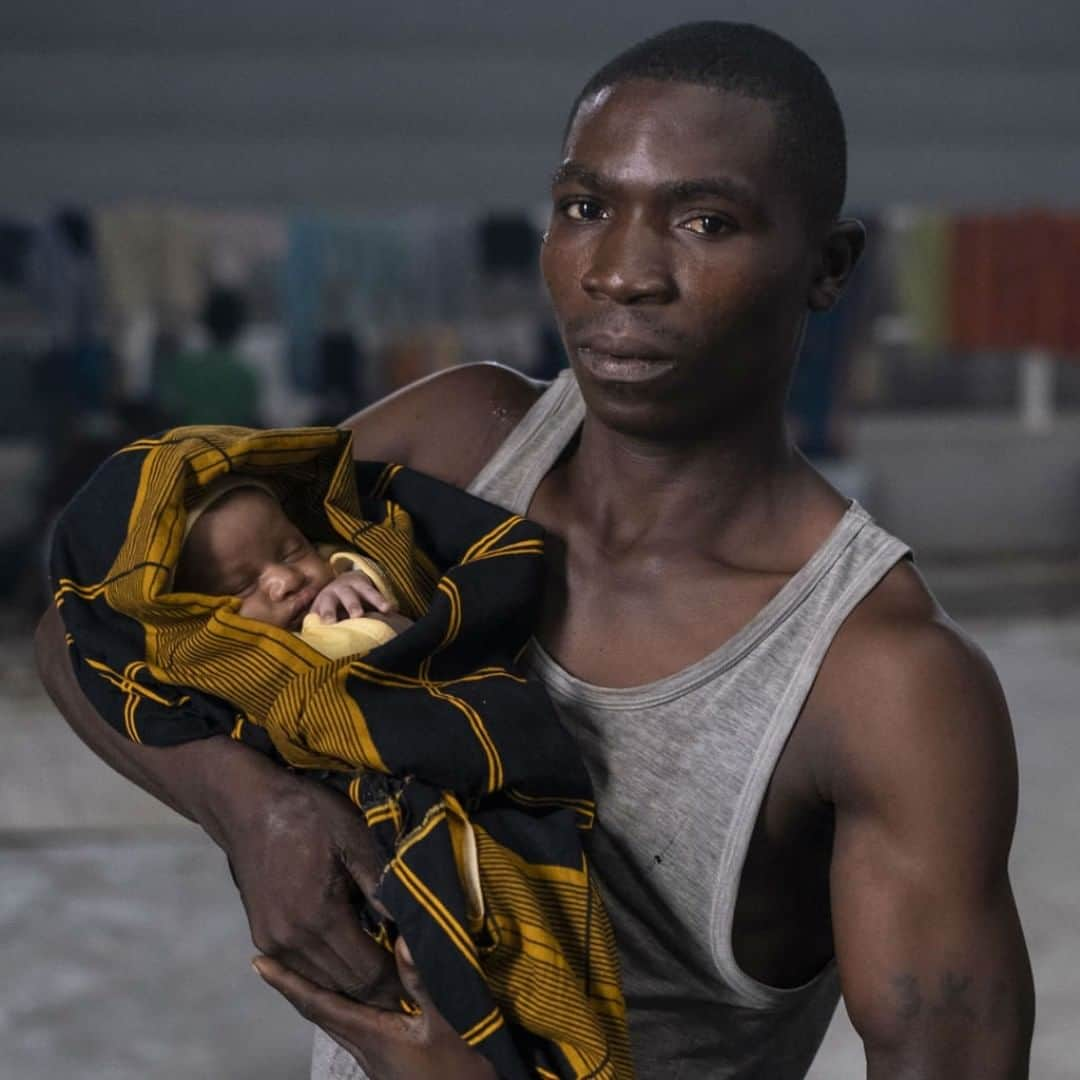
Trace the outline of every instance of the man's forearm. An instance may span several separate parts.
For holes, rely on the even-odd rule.
[[[146,747],[130,741],[106,723],[83,695],[76,679],[63,638],[63,627],[56,608],[50,608],[40,621],[35,637],[36,658],[41,681],[69,726],[92,751],[115,770],[182,815],[199,824],[220,844],[222,838],[211,789],[232,768],[261,772],[278,768],[256,752],[225,737],[213,737],[170,748]]]
[[[35,643],[41,680],[72,729],[105,763],[198,825],[224,850],[245,907],[255,947],[322,987],[347,990],[384,1008],[396,1007],[402,992],[389,957],[363,930],[355,903],[356,889],[371,897],[383,866],[363,818],[347,799],[324,784],[290,772],[259,752],[222,735],[167,748],[146,747],[130,741],[103,721],[82,693],[71,666],[58,613],[51,609],[40,622]]]

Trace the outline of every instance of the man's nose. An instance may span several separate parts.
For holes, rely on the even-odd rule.
[[[664,240],[648,222],[628,221],[624,223],[611,222],[598,238],[588,265],[582,277],[582,286],[585,292],[595,298],[606,298],[620,304],[667,303],[676,295],[677,290]]]

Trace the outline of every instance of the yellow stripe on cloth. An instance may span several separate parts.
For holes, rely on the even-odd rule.
[[[531,1031],[558,1044],[579,1077],[594,1076],[615,1079],[633,1074],[611,928],[585,862],[579,870],[534,865],[498,842],[483,829],[475,825],[488,924],[497,943],[483,958],[485,974],[507,1016]]]
[[[474,1047],[504,1025],[504,1020],[500,1010],[496,1008],[471,1028],[461,1034],[461,1038],[470,1045]]]
[[[440,651],[455,640],[460,631],[462,607],[460,592],[454,582],[445,578],[438,583],[437,590],[446,597],[450,606],[450,616],[445,634],[436,651]]]
[[[454,706],[467,718],[469,725],[488,761],[488,791],[494,792],[503,786],[503,767],[497,747],[487,730],[479,713],[469,703],[458,697],[448,693],[435,683],[427,678],[430,667],[430,657],[421,664],[421,673],[423,685],[429,694]]]

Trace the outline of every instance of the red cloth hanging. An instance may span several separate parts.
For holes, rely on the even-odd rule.
[[[951,320],[951,344],[960,351],[1045,349],[1057,355],[1080,357],[1080,216],[1042,211],[1026,211],[1007,214],[958,216],[952,223],[952,266],[950,278]]]

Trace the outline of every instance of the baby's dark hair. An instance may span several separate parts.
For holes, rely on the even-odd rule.
[[[190,591],[190,581],[192,570],[188,540],[197,521],[205,515],[220,510],[241,493],[255,491],[271,498],[280,505],[280,500],[274,490],[264,482],[246,477],[226,476],[213,485],[188,509],[181,547],[173,573],[172,589],[179,592]]]
[[[843,118],[829,82],[817,64],[798,47],[777,34],[751,24],[720,21],[702,21],[680,25],[634,45],[606,64],[589,79],[572,105],[563,142],[583,101],[601,90],[629,80],[644,79],[695,84],[767,101],[775,112],[781,158],[813,222],[832,222],[841,210],[846,192],[847,150]]]

